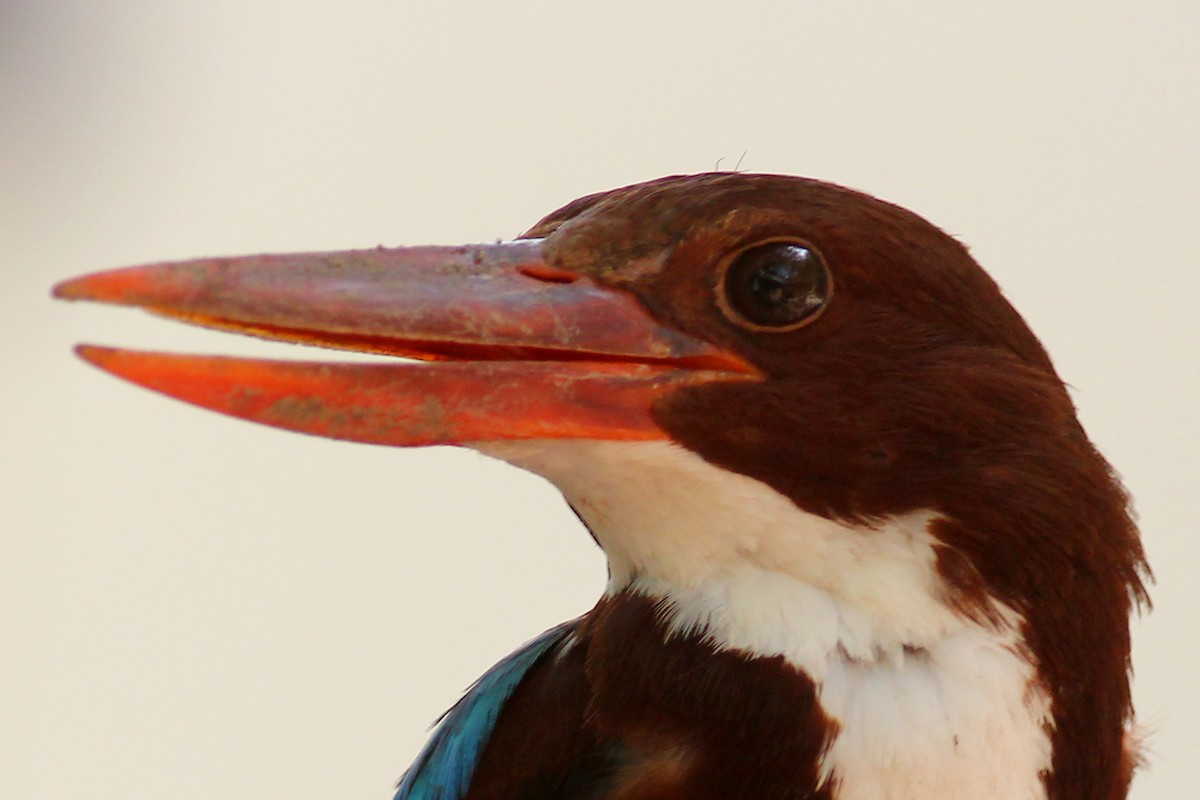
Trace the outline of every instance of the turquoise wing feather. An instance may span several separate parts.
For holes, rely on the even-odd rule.
[[[529,670],[544,654],[579,624],[574,620],[547,631],[501,661],[484,674],[442,718],[427,744],[400,781],[394,800],[461,800],[469,787],[473,774],[503,706]]]

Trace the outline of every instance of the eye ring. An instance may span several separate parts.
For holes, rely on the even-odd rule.
[[[823,312],[833,294],[833,279],[827,264],[820,252],[808,242],[794,238],[780,238],[760,241],[734,252],[725,259],[718,270],[715,292],[718,306],[727,319],[746,330],[776,333],[792,331],[810,324]]]

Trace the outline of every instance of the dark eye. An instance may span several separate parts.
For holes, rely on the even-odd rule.
[[[815,317],[828,301],[831,290],[830,273],[819,253],[802,243],[778,241],[752,247],[738,254],[729,265],[725,273],[722,288],[724,301],[721,305],[731,319],[745,327],[789,330],[798,327]]]

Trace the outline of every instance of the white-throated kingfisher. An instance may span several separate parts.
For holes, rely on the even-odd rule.
[[[608,557],[608,587],[593,610],[536,638],[486,673],[447,714],[399,785],[396,800],[1120,800],[1138,759],[1129,691],[1129,613],[1144,597],[1145,564],[1125,492],[1082,430],[1067,392],[1038,340],[960,243],[907,210],[839,186],[787,176],[714,173],[666,178],[577,199],[511,242],[193,260],[96,273],[58,285],[56,296],[137,306],[191,323],[292,342],[405,357],[395,363],[308,363],[162,354],[82,346],[81,356],[112,374],[193,403],[256,422],[334,438],[401,446],[451,444],[471,447],[546,477],[558,487]]]

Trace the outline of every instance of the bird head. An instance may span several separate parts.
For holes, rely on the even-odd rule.
[[[137,306],[195,324],[291,342],[402,357],[397,363],[308,363],[175,355],[82,347],[83,358],[134,383],[234,416],[310,434],[396,446],[453,444],[473,447],[543,475],[558,486],[610,558],[609,597],[630,593],[655,598],[670,630],[757,657],[781,657],[814,680],[832,725],[830,760],[843,783],[857,781],[843,749],[903,750],[903,736],[886,738],[860,698],[873,687],[900,694],[905,688],[883,672],[924,669],[954,693],[1005,709],[949,729],[972,769],[971,753],[1007,748],[996,774],[1022,770],[1051,797],[1122,796],[1135,757],[1129,745],[1128,614],[1142,592],[1143,557],[1122,487],[1079,425],[1071,399],[1036,337],[961,243],[905,209],[839,186],[786,176],[715,173],[667,178],[581,198],[549,215],[516,240],[492,244],[204,259],[101,272],[59,284],[56,296]],[[1119,794],[1089,794],[1094,786],[1119,786]]]

